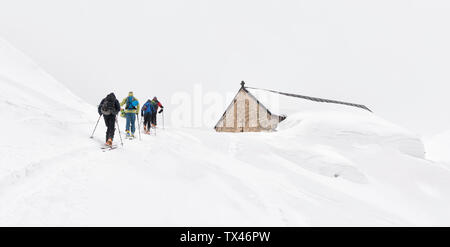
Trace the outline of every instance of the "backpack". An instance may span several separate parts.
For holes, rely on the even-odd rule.
[[[136,107],[138,103],[137,100],[133,99],[135,98],[131,96],[129,96],[126,103],[126,109],[129,110],[133,110],[137,109]]]
[[[146,102],[148,103],[145,103],[142,109],[144,113],[151,113],[153,110],[153,104],[152,106],[151,102]]]
[[[112,99],[108,97],[106,97],[102,105],[101,106],[101,113],[106,116],[110,115],[114,115],[117,114],[115,107],[115,101]]]
[[[155,101],[151,101],[152,111],[155,112],[157,111],[158,107],[158,103]]]

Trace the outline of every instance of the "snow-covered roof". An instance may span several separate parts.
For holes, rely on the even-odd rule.
[[[446,162],[446,163],[450,163],[450,155],[448,151],[449,149],[450,151],[450,130],[447,131],[439,134],[430,138],[428,138],[425,142],[427,149],[427,156],[430,160]]]

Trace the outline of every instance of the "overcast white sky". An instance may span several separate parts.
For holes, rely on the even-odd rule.
[[[450,128],[449,93],[450,69],[450,2],[442,0],[388,0],[366,1],[362,0],[258,1],[233,0],[221,1],[203,0],[177,1],[126,0],[117,1],[111,0],[0,0],[0,35],[28,55],[52,75],[90,103],[95,104],[110,91],[114,91],[122,98],[130,90],[134,90],[140,97],[157,95],[166,104],[175,91],[192,92],[194,83],[202,83],[204,91],[236,92],[242,79],[254,86],[366,104],[381,116],[423,135],[430,135]]]

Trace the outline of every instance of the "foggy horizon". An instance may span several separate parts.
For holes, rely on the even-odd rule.
[[[141,102],[156,95],[168,107],[173,95],[178,92],[193,93],[195,84],[202,85],[204,92],[215,92],[223,94],[236,93],[243,79],[250,86],[311,96],[345,101],[367,105],[375,114],[423,136],[434,135],[449,129],[450,115],[446,113],[450,100],[447,95],[450,60],[450,34],[446,31],[450,22],[448,14],[450,3],[443,1],[402,0],[369,2],[353,1],[234,1],[221,2],[201,1],[108,1],[104,0],[61,1],[51,0],[35,1],[20,0],[0,3],[0,36],[29,56],[51,75],[89,103],[95,106],[108,92],[115,91],[119,98],[132,91],[141,96]]]

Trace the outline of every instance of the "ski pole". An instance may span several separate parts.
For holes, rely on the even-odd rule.
[[[119,133],[120,141],[121,139],[121,144],[123,147],[123,143],[120,130],[119,124],[117,119],[117,115],[115,121],[116,121],[117,127]]]
[[[139,136],[139,140],[141,140],[140,126],[140,121],[139,123],[140,119],[139,121],[139,116],[137,113],[138,123],[138,128]]]
[[[97,127],[101,117],[102,117],[102,113],[99,117],[94,129],[92,135],[89,137],[92,139]]]

